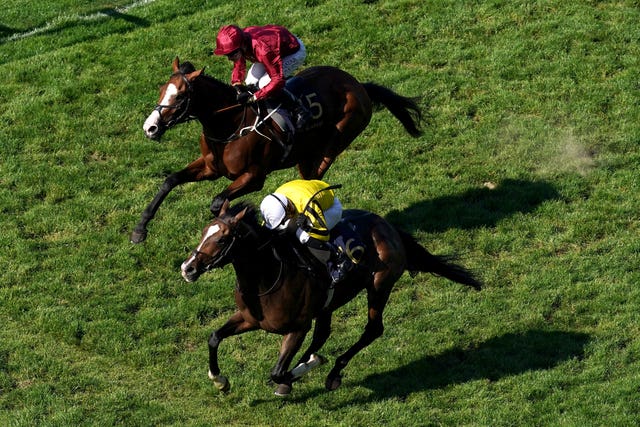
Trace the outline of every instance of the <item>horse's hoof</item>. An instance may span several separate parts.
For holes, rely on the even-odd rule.
[[[326,389],[330,391],[336,390],[341,384],[343,378],[339,375],[337,375],[332,377],[328,377],[325,384]]]
[[[214,199],[210,206],[210,211],[214,217],[218,217],[220,214],[224,200]]]
[[[322,365],[324,365],[328,360],[323,356],[319,354],[315,353],[315,357],[319,360],[319,364]]]
[[[219,375],[213,375],[210,371],[208,375],[213,382],[215,387],[219,390],[224,393],[228,392],[230,389],[230,384],[228,380],[225,376]]]
[[[279,384],[274,393],[276,396],[283,397],[287,396],[291,393],[292,387],[291,385],[285,384]]]
[[[130,239],[131,243],[137,244],[141,243],[146,239],[147,235],[147,231],[146,229],[140,230],[135,229],[132,233]]]

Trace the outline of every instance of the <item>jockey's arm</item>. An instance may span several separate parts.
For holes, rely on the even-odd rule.
[[[328,229],[329,230],[333,229],[337,223],[341,220],[343,208],[338,198],[334,196],[334,201],[332,205],[324,211],[325,222]]]

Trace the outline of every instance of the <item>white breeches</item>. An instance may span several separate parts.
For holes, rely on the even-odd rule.
[[[299,50],[293,54],[283,58],[283,72],[285,78],[292,76],[295,71],[303,64],[306,58],[306,49],[303,43],[300,39],[297,39],[300,46]],[[262,63],[255,63],[249,68],[245,82],[246,85],[258,85],[259,88],[263,88],[269,83],[271,79]]]

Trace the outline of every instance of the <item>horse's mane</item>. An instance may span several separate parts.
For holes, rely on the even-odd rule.
[[[194,65],[190,62],[186,61],[181,63],[179,68],[179,72],[183,74],[189,74],[195,71],[196,71],[196,69]]]
[[[225,217],[231,217],[236,215],[246,208],[247,211],[243,218],[243,222],[244,222],[255,230],[263,226],[260,223],[257,209],[253,203],[246,201],[242,201],[238,203],[229,207],[225,213]]]
[[[179,69],[179,73],[188,74],[192,73],[196,71],[196,67],[189,61],[185,61],[180,64]],[[214,83],[219,86],[226,86],[231,87],[231,86],[216,78],[210,75],[205,74],[204,69],[199,78],[204,78]]]
[[[266,240],[270,247],[277,253],[276,258],[281,259],[285,259],[291,264],[305,266],[319,262],[309,259],[314,257],[305,256],[306,250],[302,249],[302,245],[295,236],[290,233],[275,232],[267,228],[263,223],[262,218],[254,204],[246,201],[243,201],[229,207],[225,213],[224,217],[232,217],[236,215],[246,208],[247,210],[242,220],[243,223],[254,232],[256,236],[261,236],[261,238]]]

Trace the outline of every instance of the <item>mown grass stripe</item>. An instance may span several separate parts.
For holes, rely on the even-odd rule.
[[[117,14],[127,13],[129,11],[138,7],[146,5],[154,2],[157,0],[140,0],[128,5],[114,8],[110,10],[105,10],[86,15],[73,14],[61,15],[57,17],[45,25],[25,32],[13,34],[2,39],[0,39],[0,43],[4,43],[23,39],[58,28],[66,24],[87,21],[94,21],[112,17]]]

